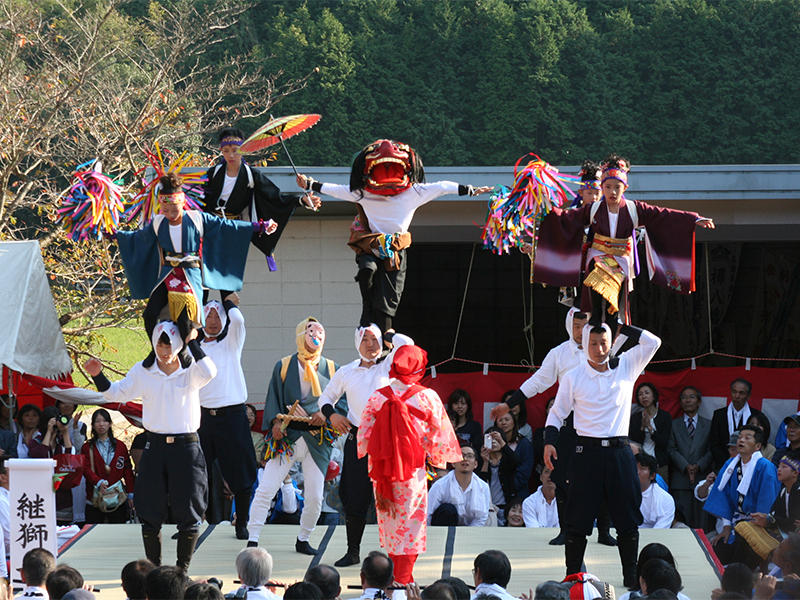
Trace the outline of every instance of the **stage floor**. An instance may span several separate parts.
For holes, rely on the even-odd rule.
[[[428,529],[428,551],[418,559],[414,573],[419,585],[428,584],[443,576],[456,576],[473,585],[472,571],[474,557],[484,550],[497,549],[508,554],[512,567],[512,578],[507,590],[516,596],[547,580],[561,580],[564,576],[564,548],[547,545],[557,532],[553,529],[457,528],[432,527]],[[127,562],[144,556],[139,525],[97,525],[87,527],[62,549],[58,562],[78,569],[87,581],[100,590],[98,600],[120,600],[126,598],[120,586],[120,571]],[[270,552],[274,561],[273,579],[289,584],[302,579],[307,568],[319,563],[332,564],[345,553],[346,535],[344,526],[318,527],[312,535],[311,544],[320,549],[320,556],[310,557],[296,553],[294,547],[298,526],[268,525],[262,530],[260,545]],[[683,581],[684,593],[694,600],[709,598],[712,591],[719,583],[716,573],[695,533],[689,529],[661,530],[640,530],[640,548],[651,542],[661,542],[671,549]],[[224,582],[223,593],[238,588],[232,581],[237,578],[234,563],[236,555],[246,544],[235,538],[233,527],[227,524],[203,526],[199,543],[188,574],[193,578],[216,576]],[[594,539],[588,543],[585,560],[587,571],[616,587],[617,597],[625,593],[617,549],[599,545]],[[360,596],[359,590],[348,590],[347,585],[359,585],[359,567],[340,568],[343,599]],[[171,537],[175,532],[174,526],[164,526],[163,556],[165,564],[174,564],[176,543]],[[362,546],[362,559],[371,550],[379,548],[377,526],[367,526]]]

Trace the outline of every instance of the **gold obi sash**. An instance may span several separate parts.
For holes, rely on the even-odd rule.
[[[618,256],[623,257],[632,255],[633,247],[631,238],[621,239],[595,234],[593,239],[592,248],[606,255],[596,258],[592,270],[584,279],[584,285],[599,293],[609,304],[608,309],[609,315],[618,312],[620,291],[625,280],[625,274],[617,259],[612,257]]]
[[[632,238],[619,239],[605,236],[595,233],[593,239],[592,248],[605,254],[616,256],[622,256],[631,255],[633,250],[632,242]]]

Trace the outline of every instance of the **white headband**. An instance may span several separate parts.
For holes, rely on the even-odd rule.
[[[366,327],[358,327],[355,332],[355,346],[361,359],[368,362],[373,362],[376,360],[368,358],[361,354],[360,349],[360,345],[366,332],[371,331],[377,339],[379,346],[382,346],[382,336],[380,328],[374,323]]]
[[[183,347],[183,341],[180,335],[177,325],[171,321],[162,321],[156,325],[151,338],[154,351],[163,332],[166,334],[170,340],[171,352],[171,359],[174,359]]]
[[[589,354],[589,346],[590,332],[594,327],[588,324],[583,327],[582,336],[582,346],[584,353],[588,360],[592,360]],[[613,338],[610,326],[604,322],[600,325],[609,336],[609,343],[611,344]],[[597,364],[604,364],[610,359],[612,355],[610,347],[609,351],[604,360],[600,363],[594,363]]]
[[[205,304],[203,308],[204,312],[204,318],[206,321],[211,310],[216,310],[217,314],[220,319],[221,323],[221,332],[225,328],[228,319],[227,314],[222,304],[219,301],[213,300]]]

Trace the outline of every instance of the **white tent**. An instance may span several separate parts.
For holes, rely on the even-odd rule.
[[[21,241],[17,242],[0,242],[0,363],[13,371],[51,378],[56,378],[72,371],[72,362],[66,348],[44,266],[38,241]]]

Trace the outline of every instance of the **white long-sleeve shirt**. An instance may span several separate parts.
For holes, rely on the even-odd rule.
[[[391,234],[407,232],[415,212],[419,207],[436,198],[445,195],[458,193],[459,184],[451,181],[442,181],[438,182],[414,184],[399,194],[392,196],[383,196],[362,190],[363,194],[351,192],[349,186],[335,184],[323,183],[320,192],[343,200],[360,204],[363,208],[369,221],[370,230],[374,233]]]
[[[3,530],[5,551],[6,556],[10,556],[10,497],[8,489],[0,487],[0,526]]]
[[[643,517],[643,522],[640,528],[670,529],[674,520],[675,512],[675,502],[672,496],[653,481],[650,486],[642,494],[642,500],[640,506],[640,510]]]
[[[560,527],[558,516],[557,505],[555,498],[553,498],[552,502],[548,503],[540,488],[533,494],[524,500],[522,505],[523,517],[525,527]]]
[[[543,392],[562,379],[567,372],[585,363],[586,359],[584,351],[571,339],[551,349],[546,355],[540,368],[520,386],[520,390],[529,398]]]
[[[246,331],[243,314],[237,307],[228,311],[229,322],[227,335],[221,341],[214,341],[202,340],[201,346],[205,354],[213,361],[217,368],[217,373],[209,383],[201,388],[199,394],[201,407],[209,409],[215,409],[244,403],[247,398],[246,382],[241,365],[241,357],[245,342]]]
[[[470,483],[466,490],[462,489],[455,476],[455,471],[450,471],[432,485],[428,493],[428,524],[430,524],[432,515],[439,506],[446,503],[453,504],[456,508],[459,516],[458,525],[465,526],[484,526],[488,517],[489,510],[492,505],[490,492],[488,484],[479,477],[473,473]]]
[[[392,380],[389,374],[396,349],[404,345],[414,345],[414,339],[396,332],[392,338],[393,346],[392,352],[381,362],[370,367],[362,367],[360,358],[338,369],[330,380],[318,402],[320,408],[326,404],[334,406],[343,395],[347,394],[348,413],[347,418],[354,426],[359,427],[361,422],[361,415],[369,399],[376,391],[388,385]]]
[[[588,361],[567,373],[561,381],[555,402],[547,418],[546,425],[559,428],[570,412],[574,410],[574,425],[578,435],[595,438],[624,437],[628,435],[631,409],[631,401],[636,380],[657,351],[661,343],[661,339],[648,331],[642,330],[638,344],[621,355],[617,367],[601,372],[591,367]]]
[[[180,434],[196,432],[200,425],[200,413],[199,390],[209,382],[218,372],[212,359],[206,356],[184,369],[180,367],[174,372],[168,375],[159,369],[157,362],[149,368],[143,367],[141,362],[135,364],[122,380],[111,383],[111,387],[102,394],[110,402],[126,403],[137,398],[142,399],[142,420],[144,428],[150,432],[164,434]]]

